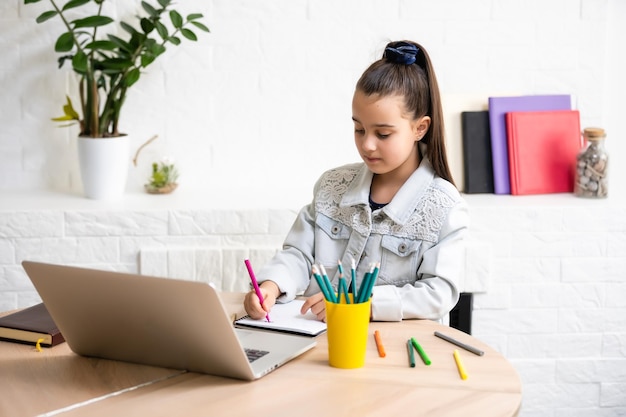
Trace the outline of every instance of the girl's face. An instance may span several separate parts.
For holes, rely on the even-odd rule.
[[[406,180],[419,165],[419,154],[417,148],[417,143],[426,133],[430,124],[430,117],[426,116],[413,121],[404,109],[404,98],[398,95],[382,97],[378,95],[366,96],[363,92],[356,90],[353,99],[353,119],[355,127],[355,143],[361,157],[370,170],[375,174],[396,177],[402,181]]]

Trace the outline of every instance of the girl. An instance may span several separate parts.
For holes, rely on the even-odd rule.
[[[462,243],[468,224],[467,206],[453,184],[446,157],[442,108],[438,86],[429,56],[422,46],[413,42],[401,41],[388,43],[381,59],[373,63],[357,82],[352,104],[356,146],[363,162],[339,167],[325,172],[315,184],[313,201],[302,209],[285,240],[283,248],[257,275],[264,301],[262,306],[254,291],[246,294],[243,306],[252,318],[263,318],[276,302],[288,302],[303,291],[307,298],[302,309],[303,315],[309,309],[321,320],[325,320],[324,298],[315,279],[311,279],[313,264],[323,265],[336,288],[338,277],[338,261],[348,268],[356,259],[357,279],[361,279],[372,263],[380,263],[378,278],[372,294],[372,321],[399,321],[403,319],[425,319],[442,320],[455,305],[460,295],[455,283],[463,273],[464,247]]]

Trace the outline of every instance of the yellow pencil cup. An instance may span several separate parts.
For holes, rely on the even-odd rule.
[[[348,369],[360,368],[364,365],[367,345],[370,316],[371,300],[366,302],[355,304],[334,303],[326,301],[326,313],[329,363],[332,367]]]

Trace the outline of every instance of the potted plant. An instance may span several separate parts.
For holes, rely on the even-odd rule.
[[[173,192],[177,186],[178,171],[173,161],[167,158],[163,158],[160,162],[152,162],[152,171],[148,182],[144,186],[147,192],[153,194],[165,194]]]
[[[134,24],[124,21],[119,21],[119,27],[126,35],[118,35],[118,26],[113,18],[103,15],[103,5],[106,0],[70,0],[61,5],[59,0],[47,0],[53,8],[37,16],[36,23],[42,23],[57,17],[66,29],[57,39],[53,48],[60,54],[58,60],[59,68],[68,62],[79,79],[78,85],[79,111],[75,109],[71,99],[67,97],[62,116],[52,119],[61,122],[78,123],[80,131],[78,144],[81,173],[85,193],[88,197],[97,199],[118,197],[124,192],[129,160],[129,141],[127,135],[119,131],[119,120],[128,90],[140,79],[142,71],[166,51],[166,46],[181,44],[183,38],[192,41],[197,41],[197,34],[191,29],[209,30],[200,20],[203,16],[199,13],[188,14],[185,18],[177,11],[172,8],[172,0],[157,0],[157,5],[141,0],[142,15],[134,16]],[[102,182],[117,176],[118,184],[108,186]],[[83,9],[87,16],[78,18],[69,18],[77,15],[77,9]],[[25,4],[38,3],[43,0],[24,0]],[[120,163],[105,159],[106,157],[121,158]],[[97,156],[98,160],[86,161],[91,157]]]

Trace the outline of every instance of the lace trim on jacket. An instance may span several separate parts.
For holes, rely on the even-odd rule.
[[[366,236],[372,233],[436,242],[441,228],[449,210],[455,203],[454,199],[438,187],[435,182],[431,183],[415,207],[414,211],[405,224],[398,224],[383,214],[384,218],[372,226],[371,222],[370,213],[366,205],[339,207],[342,198],[358,174],[359,169],[354,167],[344,167],[328,171],[320,181],[316,196],[315,205],[317,211],[350,227],[361,235]]]

